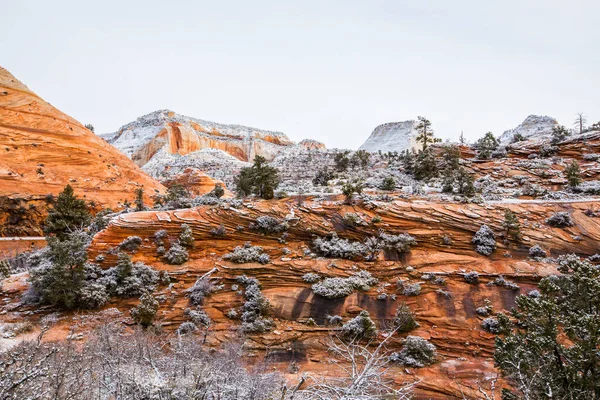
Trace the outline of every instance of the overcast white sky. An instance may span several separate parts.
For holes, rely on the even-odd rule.
[[[185,115],[225,123],[235,123],[284,132],[295,142],[308,137],[323,141],[330,147],[357,148],[378,124],[428,116],[439,138],[456,138],[462,129],[471,141],[491,129],[496,135],[519,124],[529,114],[551,115],[569,127],[577,111],[584,111],[591,123],[600,120],[600,25],[600,0],[409,1],[347,0],[333,1],[163,1],[38,1],[18,0],[1,4],[0,63],[47,101],[84,123],[92,123],[99,133],[116,131],[123,124],[154,110],[168,108]]]

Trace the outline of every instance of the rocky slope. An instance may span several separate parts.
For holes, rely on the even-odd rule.
[[[82,124],[58,110],[35,94],[6,70],[0,67],[0,159],[0,236],[15,235],[41,235],[40,226],[47,212],[46,196],[59,194],[66,184],[71,184],[77,194],[100,205],[117,207],[120,202],[133,199],[135,188],[143,186],[147,194],[164,190],[163,186],[140,170],[130,159],[85,128]]]
[[[418,380],[417,399],[461,398],[462,391],[470,398],[477,398],[476,386],[485,376],[495,373],[492,357],[494,336],[481,330],[482,318],[474,311],[489,299],[495,312],[513,307],[516,294],[530,292],[540,277],[557,272],[551,263],[528,259],[528,249],[536,243],[554,256],[571,252],[586,256],[597,253],[600,239],[600,218],[588,216],[585,211],[596,206],[593,201],[575,202],[500,204],[481,205],[431,202],[417,199],[391,202],[369,201],[347,206],[333,196],[327,200],[306,200],[302,206],[292,200],[234,203],[171,211],[152,211],[123,214],[113,219],[108,228],[95,236],[89,255],[106,268],[116,263],[115,248],[126,238],[134,235],[142,238],[142,247],[131,256],[171,275],[172,285],[161,288],[157,294],[161,299],[159,322],[166,331],[174,330],[187,319],[183,310],[190,306],[186,292],[200,276],[216,268],[211,276],[222,286],[205,300],[203,308],[214,321],[205,339],[212,347],[229,340],[238,340],[240,321],[226,316],[230,310],[241,306],[243,299],[237,292],[235,277],[243,274],[257,278],[271,304],[276,326],[271,332],[241,335],[249,356],[266,359],[281,371],[287,371],[292,360],[300,371],[287,374],[290,382],[297,382],[303,373],[332,374],[327,348],[330,335],[340,329],[325,325],[326,315],[340,315],[344,322],[366,309],[381,329],[389,322],[398,304],[405,301],[417,315],[420,327],[410,333],[430,340],[438,348],[438,360],[432,366],[414,369],[395,366],[391,371],[397,383]],[[311,252],[313,238],[336,230],[340,237],[361,241],[380,230],[395,234],[408,233],[416,238],[418,244],[406,255],[382,254],[374,261],[320,258]],[[370,290],[335,300],[317,296],[302,277],[310,272],[326,277],[347,276],[361,269],[371,272],[380,282]],[[52,337],[87,333],[93,326],[110,321],[129,323],[128,310],[137,300],[115,300],[103,311],[90,313],[87,317],[65,313],[55,316],[60,322],[48,333]],[[186,264],[179,266],[164,264],[152,237],[156,231],[165,229],[172,241],[179,235],[183,222],[192,227],[196,243]],[[4,282],[4,291],[9,293],[0,320],[6,323],[22,320],[26,308],[17,304],[24,287],[22,274]],[[223,255],[247,241],[260,246],[271,256],[271,262],[238,264],[223,259]],[[496,234],[498,248],[489,258],[476,253],[470,239],[483,223],[489,225]],[[282,244],[280,234],[262,234],[248,227],[260,215],[269,215],[288,222],[290,227]],[[522,222],[522,243],[504,242],[502,224],[505,208],[510,208]],[[544,220],[558,210],[570,213],[576,225],[565,229],[551,228]],[[405,296],[397,281],[422,285],[417,296]],[[517,289],[489,284],[501,275],[518,285]],[[462,274],[477,270],[482,282],[474,285],[466,282]],[[360,222],[354,228],[342,222],[345,213],[356,213]],[[404,334],[395,336],[389,345],[391,351],[399,349]],[[226,230],[226,236],[216,237],[209,232],[222,223]],[[39,311],[26,318],[35,324],[46,313]],[[432,280],[428,273],[443,279],[443,283]],[[374,216],[380,216],[381,222],[371,223]],[[74,334],[67,329],[76,325]]]
[[[268,160],[272,160],[278,152],[284,148],[293,144],[283,133],[258,129],[239,125],[226,125],[184,116],[168,110],[159,110],[143,116],[132,122],[123,126],[114,134],[102,135],[106,140],[131,158],[137,165],[143,166],[154,159],[155,164],[159,163],[164,166],[168,166],[168,155],[179,155],[184,156],[203,149],[216,149],[221,150],[241,161],[252,161],[256,155],[264,156]]]
[[[368,138],[358,149],[373,152],[381,151],[384,152],[399,152],[418,147],[415,140],[417,133],[415,129],[416,121],[410,119],[409,121],[385,123],[376,127]]]
[[[550,139],[552,134],[552,129],[559,124],[557,120],[549,116],[529,115],[520,125],[515,128],[505,131],[499,138],[500,142],[504,144],[510,143],[515,135],[518,134],[522,135],[525,139],[530,140]]]

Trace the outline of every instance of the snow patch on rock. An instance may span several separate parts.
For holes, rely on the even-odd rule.
[[[367,140],[358,149],[373,152],[381,151],[384,152],[400,152],[405,150],[409,150],[413,148],[417,148],[417,144],[415,139],[418,134],[415,128],[417,122],[413,120],[387,123],[377,126]]]
[[[500,137],[500,142],[503,144],[510,144],[516,134],[520,134],[527,140],[531,140],[550,139],[552,135],[552,129],[559,124],[557,120],[549,116],[529,115],[520,125],[513,129],[505,131]]]

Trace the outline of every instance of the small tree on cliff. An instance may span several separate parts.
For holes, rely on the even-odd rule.
[[[498,148],[499,144],[498,140],[495,137],[492,132],[487,132],[484,136],[477,141],[474,146],[477,152],[477,158],[482,159],[489,159],[494,151]]]
[[[558,268],[562,275],[552,275],[541,279],[537,291],[516,297],[516,308],[511,311],[511,318],[502,314],[498,315],[500,335],[496,340],[494,359],[496,366],[512,384],[516,393],[504,389],[503,398],[543,399],[600,399],[600,354],[598,347],[600,340],[600,269],[572,254],[559,257]]]
[[[143,195],[144,197],[144,193],[143,186],[139,188],[135,189],[135,201],[134,201],[136,206],[135,210],[138,211],[144,211],[145,209]]]
[[[84,200],[77,198],[71,186],[67,185],[59,195],[45,222],[44,231],[46,235],[56,235],[60,240],[64,240],[69,233],[77,229],[90,225],[91,217]]]
[[[48,247],[45,254],[48,262],[31,269],[29,280],[31,284],[30,295],[41,303],[57,306],[69,309],[78,307],[80,299],[80,291],[85,281],[84,265],[87,259],[87,247],[89,238],[83,231],[77,231],[70,234],[62,241],[55,237],[48,237]]]
[[[419,122],[415,128],[418,132],[416,139],[417,142],[422,144],[422,150],[425,151],[429,144],[436,143],[442,140],[434,137],[434,133],[431,127],[431,122],[427,118],[419,116],[418,118]]]
[[[504,217],[503,226],[505,230],[507,240],[510,238],[516,242],[520,242],[522,238],[521,232],[521,228],[520,223],[516,215],[511,210],[507,208],[505,211]]]
[[[243,168],[235,179],[236,189],[239,196],[246,196],[253,194],[265,199],[272,199],[274,196],[274,192],[280,181],[279,175],[277,169],[268,165],[265,158],[261,156],[256,156],[254,160],[254,164],[250,167]]]
[[[573,188],[577,186],[582,182],[580,168],[578,162],[574,160],[565,168],[564,173],[570,187]]]

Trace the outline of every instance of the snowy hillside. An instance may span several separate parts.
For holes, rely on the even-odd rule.
[[[251,161],[257,154],[272,160],[284,147],[294,145],[286,135],[280,132],[264,130],[240,125],[227,125],[184,116],[168,110],[160,110],[140,117],[136,120],[123,126],[116,133],[100,135],[107,141],[134,160],[138,165],[142,166],[151,160],[158,151],[165,148],[167,153],[183,155],[206,148],[213,148],[222,150],[242,161]]]
[[[360,146],[359,150],[366,150],[372,152],[376,152],[380,150],[383,152],[398,152],[416,147],[415,138],[417,134],[415,129],[416,121],[410,120],[408,121],[387,123],[377,126],[367,140]]]
[[[500,142],[504,144],[510,143],[515,135],[515,134],[519,133],[526,139],[530,140],[549,139],[552,134],[552,129],[558,124],[557,120],[551,117],[547,116],[530,115],[518,126],[513,129],[505,131],[500,137]]]

